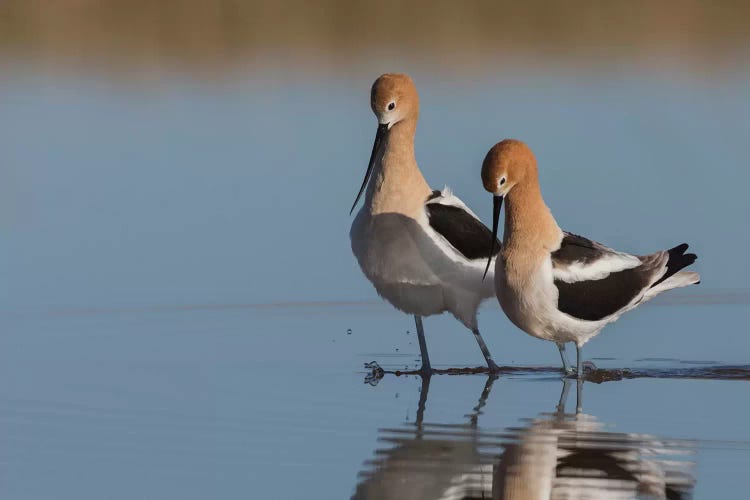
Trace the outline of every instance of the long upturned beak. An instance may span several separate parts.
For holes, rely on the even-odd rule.
[[[490,244],[490,253],[489,253],[487,265],[485,269],[483,277],[483,281],[486,276],[492,260],[492,256],[494,255],[497,238],[499,217],[503,200],[503,196],[499,196],[495,195],[493,198],[493,215],[492,236]]]
[[[386,136],[389,129],[387,124],[379,124],[377,130],[373,147],[368,165],[364,179],[359,191],[350,211],[350,215],[351,215],[366,187],[372,173],[373,168],[384,138]]]

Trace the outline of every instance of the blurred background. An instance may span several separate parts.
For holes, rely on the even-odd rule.
[[[413,320],[381,303],[350,253],[348,211],[364,174],[377,124],[369,106],[370,83],[383,72],[407,72],[415,79],[422,105],[415,152],[421,169],[434,189],[449,185],[486,223],[492,206],[478,179],[481,161],[489,147],[506,136],[525,140],[537,154],[544,196],[562,227],[631,253],[647,253],[687,241],[698,256],[702,285],[666,295],[610,328],[585,351],[600,364],[619,367],[640,361],[746,363],[750,345],[745,326],[750,300],[747,263],[750,171],[750,3],[733,0],[460,2],[281,1],[5,0],[0,4],[0,487],[4,497],[144,498],[273,497],[281,483],[288,495],[318,492],[320,498],[341,498],[353,492],[361,464],[372,454],[379,428],[413,420],[419,386],[411,379],[386,380],[376,388],[362,387],[361,363],[377,359],[399,367],[414,364],[416,349],[405,335]],[[673,437],[747,442],[747,408],[741,407],[738,382],[666,382],[592,386],[588,402],[594,416],[625,431],[667,433]],[[557,364],[555,348],[522,335],[489,300],[479,320],[491,349],[505,364]],[[496,430],[555,407],[559,381],[507,385],[484,423]],[[480,365],[475,344],[451,317],[426,321],[433,364],[445,366]],[[750,453],[701,452],[695,494],[738,491]],[[446,410],[436,414],[440,423],[451,423],[470,408],[484,381],[467,377],[432,386]],[[663,413],[645,416],[632,408],[656,408]],[[696,399],[683,414],[679,406],[691,396]]]
[[[369,84],[384,71],[408,72],[414,77],[423,100],[416,155],[428,180],[438,189],[447,183],[484,218],[490,206],[478,182],[479,163],[490,145],[507,136],[527,140],[539,157],[544,191],[562,226],[631,252],[648,252],[686,240],[696,246],[706,278],[702,289],[743,288],[748,275],[742,263],[749,235],[742,228],[750,211],[746,195],[750,95],[748,57],[750,7],[743,2],[410,2],[399,2],[113,1],[30,2],[6,0],[0,8],[0,222],[4,235],[3,310],[358,299],[375,297],[349,254],[347,209],[361,181],[376,124],[368,105]]]

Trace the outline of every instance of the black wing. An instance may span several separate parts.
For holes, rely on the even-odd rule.
[[[579,319],[591,321],[598,321],[615,313],[626,306],[648,286],[653,272],[645,272],[639,267],[612,273],[603,279],[582,281],[571,283],[556,279],[553,281],[559,292],[558,303],[558,309],[563,312]]]
[[[489,258],[489,250],[492,234],[489,229],[470,213],[460,207],[433,202],[426,205],[430,226],[441,235],[459,252],[469,260]],[[496,240],[494,256],[500,251],[500,242]]]
[[[612,249],[581,236],[572,233],[564,232],[564,236],[559,249],[552,253],[553,266],[559,267],[569,265],[574,263],[589,264],[606,257],[615,253]]]
[[[688,244],[682,244],[664,252],[638,257],[617,252],[598,243],[577,235],[565,232],[560,248],[551,254],[553,266],[554,283],[559,292],[558,309],[563,312],[579,319],[594,321],[600,320],[617,312],[628,305],[649,287],[653,287],[697,260],[695,254],[685,254]]]
[[[613,314],[625,307],[648,287],[653,278],[654,270],[652,266],[643,266],[643,259],[628,255],[618,253],[598,243],[578,235],[565,232],[560,248],[551,255],[554,269],[558,271],[554,281],[559,293],[558,302],[558,310],[582,320],[597,321]],[[586,277],[586,271],[580,272],[582,276],[577,279],[563,279],[558,277],[573,265],[585,268],[587,265],[591,270],[591,276]]]

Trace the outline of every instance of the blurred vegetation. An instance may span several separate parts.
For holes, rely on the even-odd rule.
[[[0,59],[59,65],[78,64],[143,68],[184,67],[214,71],[235,67],[254,68],[282,60],[289,64],[350,64],[368,54],[408,54],[428,62],[482,65],[505,59],[525,60],[579,58],[602,60],[629,58],[646,61],[659,56],[677,57],[692,64],[720,63],[750,46],[750,1],[642,0],[610,1],[596,0],[504,1],[418,0],[406,1],[323,0],[317,1],[193,0],[1,0],[0,5]]]

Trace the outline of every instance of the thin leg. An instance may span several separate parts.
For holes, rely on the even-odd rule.
[[[564,415],[566,403],[570,386],[570,379],[566,378],[563,381],[563,387],[557,407],[557,412]]]
[[[582,399],[583,395],[582,393],[584,378],[583,366],[581,352],[581,347],[576,343],[577,361],[577,393],[576,414],[581,413],[583,403]]]
[[[422,426],[430,384],[431,377],[431,373],[427,372],[419,376],[421,380],[419,402],[416,417],[417,435],[418,439],[422,437]]]
[[[422,365],[420,371],[424,373],[431,373],[431,366],[427,349],[426,341],[421,316],[416,315],[414,316],[418,335],[418,339],[421,353]]]
[[[557,345],[562,362],[564,371],[566,375],[571,375],[573,371],[570,365],[569,361],[567,357],[565,345],[564,343],[557,343]]]
[[[478,418],[482,413],[482,408],[485,406],[494,382],[499,376],[495,374],[490,374],[487,379],[484,387],[477,404],[473,409],[472,413],[465,416],[469,417],[471,426],[474,428],[476,428],[478,422]]]
[[[495,372],[499,371],[499,367],[497,365],[493,360],[491,354],[488,349],[478,329],[474,328],[472,331],[486,361],[488,368],[490,372]]]

